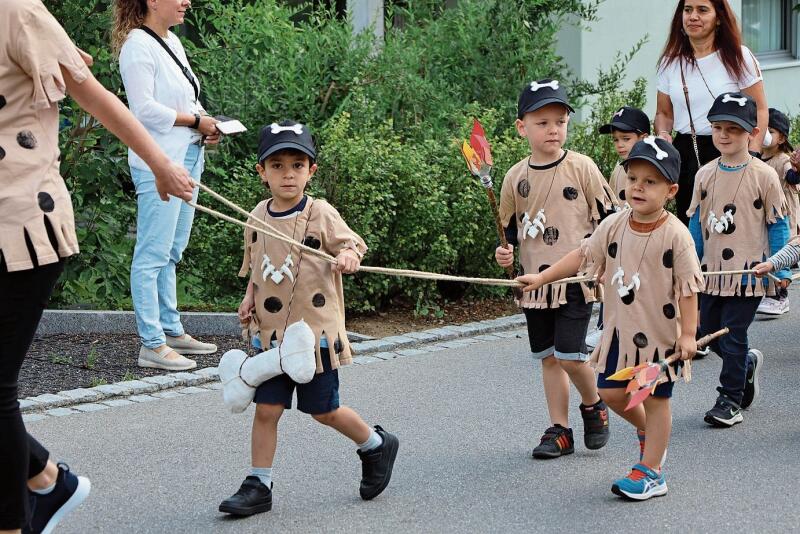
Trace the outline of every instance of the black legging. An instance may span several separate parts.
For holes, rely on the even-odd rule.
[[[22,528],[28,521],[30,516],[27,481],[43,471],[49,457],[48,451],[26,431],[19,408],[18,397],[18,379],[21,366],[56,282],[63,269],[63,261],[24,271],[8,272],[4,261],[0,257],[0,530],[12,530]]]
[[[698,169],[697,160],[692,143],[691,135],[678,133],[674,138],[673,145],[681,155],[681,164],[679,180],[679,188],[676,198],[677,217],[688,227],[689,219],[686,214],[690,205],[694,187],[694,179]],[[721,155],[714,146],[710,135],[698,135],[697,140],[701,166]]]

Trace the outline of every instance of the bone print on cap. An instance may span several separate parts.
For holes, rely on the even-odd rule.
[[[518,102],[518,118],[522,119],[525,114],[531,112],[535,111],[549,104],[562,104],[570,113],[574,113],[574,109],[570,106],[565,88],[558,80],[552,79],[542,79],[544,80],[533,81],[526,85],[520,95]]]
[[[312,161],[316,160],[316,147],[310,131],[306,125],[293,121],[282,121],[278,123],[272,123],[263,127],[260,132],[258,152],[258,161],[262,162],[270,156],[281,150],[295,150],[306,154]]]
[[[637,142],[631,150],[627,158],[623,163],[623,167],[628,171],[631,162],[637,160],[645,161],[654,165],[660,174],[668,181],[673,184],[678,183],[681,162],[680,155],[673,145],[665,140],[654,136],[648,136],[644,140]]]

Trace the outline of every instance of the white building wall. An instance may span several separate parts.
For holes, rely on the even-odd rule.
[[[647,35],[648,41],[628,65],[626,84],[630,85],[635,78],[644,76],[648,83],[646,111],[651,118],[655,115],[656,91],[656,64],[665,44],[676,0],[605,0],[600,6],[597,14],[598,20],[590,24],[588,28],[579,29],[573,24],[566,25],[559,31],[557,49],[575,75],[587,80],[596,80],[598,69],[604,69],[611,65],[617,52],[627,53],[638,40]],[[800,59],[771,64],[761,61],[769,105],[793,114],[800,114]],[[741,0],[729,0],[738,17],[741,12]],[[584,114],[579,113],[578,120]]]

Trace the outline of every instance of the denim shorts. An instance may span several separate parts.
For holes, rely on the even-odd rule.
[[[295,382],[285,374],[278,375],[260,385],[255,392],[254,402],[258,404],[271,404],[282,405],[287,409],[291,409],[293,393],[297,390],[297,408],[302,412],[313,415],[328,413],[339,408],[339,383],[338,370],[331,368],[329,349],[321,348],[321,355],[323,366],[323,372],[316,374],[309,383],[301,384]]]
[[[605,389],[626,388],[629,382],[625,381],[608,380],[608,376],[610,376],[616,372],[618,363],[619,353],[618,339],[615,332],[610,346],[606,362],[606,371],[598,375],[597,382],[598,389]],[[671,398],[674,385],[673,381],[667,381],[657,386],[653,396],[661,398]]]

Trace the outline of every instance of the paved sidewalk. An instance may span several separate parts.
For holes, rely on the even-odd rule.
[[[60,533],[337,532],[593,532],[666,531],[721,532],[792,531],[800,522],[800,509],[796,506],[800,402],[794,325],[800,312],[793,311],[791,317],[758,322],[752,330],[752,344],[764,350],[766,359],[761,402],[745,413],[745,422],[729,430],[714,430],[703,423],[702,414],[713,404],[720,361],[713,355],[695,364],[693,383],[676,385],[674,429],[666,470],[671,493],[648,503],[623,503],[609,491],[612,480],[626,473],[639,454],[634,432],[616,416],[612,420],[612,441],[601,451],[586,451],[581,442],[582,430],[575,396],[571,414],[579,443],[575,455],[553,461],[535,461],[528,454],[547,424],[539,367],[531,364],[526,338],[498,339],[437,351],[349,367],[341,372],[343,402],[358,410],[370,424],[380,424],[400,437],[401,444],[394,478],[385,493],[372,502],[362,502],[357,495],[360,466],[353,444],[293,409],[284,416],[275,467],[274,511],[244,520],[232,520],[215,511],[219,502],[237,489],[249,466],[249,433],[251,412],[234,416],[224,411],[218,391],[208,391],[29,423],[29,430],[75,470],[92,478],[94,492],[82,507],[65,521]]]

